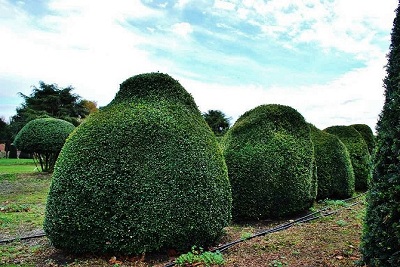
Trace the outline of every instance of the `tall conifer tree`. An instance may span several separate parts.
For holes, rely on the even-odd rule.
[[[362,249],[364,261],[369,266],[400,266],[400,12],[400,2],[393,24],[390,49],[388,56],[388,63],[386,67],[387,74],[384,80],[385,96],[385,102],[377,126],[377,148],[374,163],[375,168],[371,186],[367,199],[368,204],[364,230]]]

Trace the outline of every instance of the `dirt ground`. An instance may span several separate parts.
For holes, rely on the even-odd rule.
[[[339,206],[331,206],[331,210],[340,210],[339,212],[307,223],[297,224],[287,230],[243,241],[222,253],[225,260],[224,266],[234,267],[255,266],[279,267],[288,266],[332,267],[337,266],[356,266],[361,257],[359,250],[362,227],[362,221],[365,211],[365,205],[363,201],[353,207]],[[156,254],[148,254],[139,256],[101,255],[72,255],[64,253],[52,247],[47,239],[43,237],[24,241],[18,241],[0,245],[1,260],[0,265],[9,266],[120,266],[161,267],[174,260],[176,256],[174,251],[167,251]],[[221,241],[221,244],[233,241],[272,227],[283,222],[259,221],[233,225],[225,229],[226,234]],[[193,264],[185,266],[204,266],[199,264]]]

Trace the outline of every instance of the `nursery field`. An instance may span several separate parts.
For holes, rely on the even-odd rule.
[[[224,266],[270,266],[274,267],[291,266],[355,266],[360,258],[359,249],[365,205],[363,197],[357,199],[358,204],[351,206],[342,201],[326,201],[316,204],[310,212],[321,207],[328,207],[328,210],[337,210],[337,213],[302,224],[297,224],[286,230],[243,241],[223,252]],[[51,175],[31,171],[27,173],[27,165],[5,164],[0,160],[0,240],[36,234],[41,232],[44,215],[45,205],[51,179]],[[0,266],[156,266],[165,266],[178,255],[174,250],[137,256],[117,255],[72,255],[53,248],[46,237],[0,243]],[[295,218],[289,218],[282,221],[262,221],[233,224],[225,229],[225,233],[220,243],[225,243],[240,239],[245,239],[261,230],[270,228]],[[9,171],[5,171],[4,166],[8,166]],[[188,266],[203,266],[201,265],[184,265]]]

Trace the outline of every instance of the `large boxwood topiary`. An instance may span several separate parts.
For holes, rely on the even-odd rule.
[[[67,138],[74,129],[74,125],[64,120],[53,118],[38,118],[27,123],[18,133],[15,138],[14,143],[18,149],[28,153],[35,153],[41,165],[42,171],[52,171],[55,163],[60,152]]]
[[[372,130],[368,125],[364,124],[354,124],[350,126],[354,127],[354,128],[359,132],[364,139],[368,147],[368,148],[370,155],[373,155],[373,153],[375,146],[375,137]]]
[[[336,199],[341,199],[350,197],[353,195],[355,188],[355,184],[354,173],[349,154],[345,145],[341,142],[337,136],[328,133],[320,130],[313,125],[310,125],[311,131],[311,135],[314,146],[316,162],[318,173],[318,190],[317,199],[323,199],[327,198]]]
[[[249,219],[260,219],[270,217],[281,217],[303,211],[311,206],[316,195],[315,182],[313,178],[315,174],[313,145],[311,139],[309,127],[302,116],[293,108],[287,106],[275,105],[261,105],[243,114],[228,132],[224,138],[224,152],[232,188],[233,207],[232,212],[234,220]]]
[[[214,135],[202,117],[192,98],[178,82],[166,74],[158,73],[136,75],[123,82],[114,100],[99,112],[90,116],[70,137],[64,147],[56,164],[47,204],[44,227],[47,235],[55,247],[75,252],[105,252],[135,254],[167,248],[186,249],[192,245],[205,246],[217,240],[222,230],[230,222],[231,202],[231,195],[226,166],[220,149]]]
[[[350,126],[332,126],[323,130],[329,133],[338,136],[340,140],[344,143],[349,153],[353,168],[355,177],[355,190],[367,190],[369,181],[371,178],[371,159],[370,155],[368,151],[368,147],[364,139],[358,131],[354,127]]]

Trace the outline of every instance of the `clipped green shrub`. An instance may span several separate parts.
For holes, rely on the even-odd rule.
[[[324,199],[328,198],[333,199],[341,199],[351,197],[355,190],[355,182],[354,173],[349,154],[345,145],[341,142],[337,136],[328,133],[320,130],[313,125],[310,125],[312,139],[314,146],[316,162],[318,173],[318,190],[317,199]]]
[[[376,128],[377,135],[376,142],[376,147],[373,162],[374,170],[370,188],[367,194],[367,206],[364,224],[362,243],[361,249],[363,262],[364,266],[375,267],[396,267],[400,266],[400,160],[400,122],[399,118],[400,110],[400,25],[400,1],[397,7],[391,35],[391,42],[386,69],[387,74],[384,79],[385,97],[385,101]]]
[[[74,130],[75,126],[68,122],[60,119],[52,118],[38,118],[27,123],[18,133],[15,138],[14,143],[17,148],[27,153],[35,153],[41,165],[42,171],[52,171],[56,160],[69,134]]]
[[[351,162],[353,167],[355,179],[355,190],[367,190],[369,181],[371,178],[371,159],[370,155],[368,151],[368,147],[364,139],[361,135],[354,127],[350,126],[332,126],[323,130],[329,133],[338,136],[340,140],[344,143],[350,155]]]
[[[157,73],[149,73],[135,76],[123,82],[114,100],[107,106],[89,117],[68,139],[56,164],[47,204],[44,226],[45,232],[55,247],[74,252],[102,252],[136,254],[159,250],[163,248],[188,249],[193,245],[208,246],[219,238],[223,228],[230,222],[231,204],[231,193],[227,170],[222,153],[212,132],[202,117],[192,98],[181,85],[167,74]]]
[[[232,212],[234,220],[249,219],[260,219],[270,217],[279,217],[293,214],[309,208],[316,197],[314,155],[309,126],[305,121],[301,114],[291,107],[272,104],[274,105],[261,105],[247,112],[240,117],[224,137],[224,153],[232,188],[233,207]]]
[[[368,125],[364,124],[355,124],[351,125],[353,127],[359,132],[364,139],[368,147],[368,150],[371,156],[373,153],[375,146],[375,137],[372,130]]]

